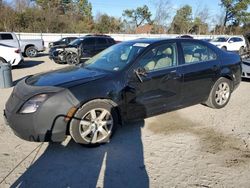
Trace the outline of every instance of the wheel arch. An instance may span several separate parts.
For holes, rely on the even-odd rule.
[[[37,50],[36,46],[33,44],[29,44],[25,46],[24,51],[25,53],[26,51],[29,47],[35,47],[36,51]]]
[[[217,79],[216,81],[222,77],[223,77],[231,81],[231,89],[233,92],[234,88],[234,83],[235,77],[232,71],[228,68],[224,68],[223,70],[222,68],[220,75]]]
[[[4,58],[0,56],[0,60],[3,60],[4,62],[4,63],[8,61]]]

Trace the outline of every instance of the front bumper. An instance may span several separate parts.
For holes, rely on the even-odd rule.
[[[11,66],[16,66],[23,63],[24,61],[24,60],[22,56],[18,56],[11,62]]]
[[[52,51],[52,49],[49,53],[49,59],[52,60],[57,63],[65,63],[66,61],[64,56],[63,55],[59,55],[59,52],[57,51]]]
[[[72,95],[68,90],[60,88],[50,87],[36,87],[28,86],[23,79],[16,86],[7,102],[5,107],[4,114],[6,121],[17,136],[25,140],[30,141],[42,142],[47,141],[60,142],[64,140],[67,134],[67,129],[68,123],[65,119],[66,115],[70,108],[76,104],[76,101]],[[47,99],[37,110],[35,113],[25,114],[20,114],[19,110],[22,106],[30,97],[40,93],[51,93],[53,92],[52,96]]]

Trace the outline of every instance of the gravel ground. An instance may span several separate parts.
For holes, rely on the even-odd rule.
[[[13,88],[0,90],[0,187],[105,187],[109,188],[116,187],[204,187],[250,187],[250,181],[250,101],[248,93],[250,89],[250,82],[243,81],[240,86],[233,94],[230,102],[224,109],[214,110],[201,105],[194,106],[173,112],[131,123],[119,128],[110,143],[96,148],[88,148],[75,144],[69,136],[63,143],[34,143],[21,140],[13,134],[9,127],[5,125],[2,116],[5,103]],[[25,59],[25,64],[13,70],[13,79],[16,81],[27,75],[62,67],[65,65],[58,65],[50,61],[44,53],[39,58]]]

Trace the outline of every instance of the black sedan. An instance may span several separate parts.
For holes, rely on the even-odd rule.
[[[228,103],[232,92],[237,88],[241,80],[241,58],[236,54],[225,52],[206,42],[192,39],[141,39],[117,44],[105,50],[87,61],[84,65],[72,66],[58,70],[27,77],[16,85],[6,105],[4,114],[10,126],[18,137],[31,141],[63,141],[69,133],[78,144],[93,145],[107,142],[117,126],[129,120],[139,119],[201,103],[213,108],[222,108]]]

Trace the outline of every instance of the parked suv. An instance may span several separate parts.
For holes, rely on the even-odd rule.
[[[246,48],[246,43],[244,38],[242,37],[238,37],[232,36],[234,37],[219,37],[214,39],[209,43],[211,43],[219,48],[220,48],[226,51],[236,51],[240,53],[241,55],[244,51],[245,46]]]
[[[54,60],[57,63],[61,63],[76,64],[89,58],[92,57],[98,53],[111,46],[115,44],[115,40],[109,36],[105,35],[86,35],[86,36],[78,38],[67,45],[59,45],[51,48],[49,52],[50,59]]]

